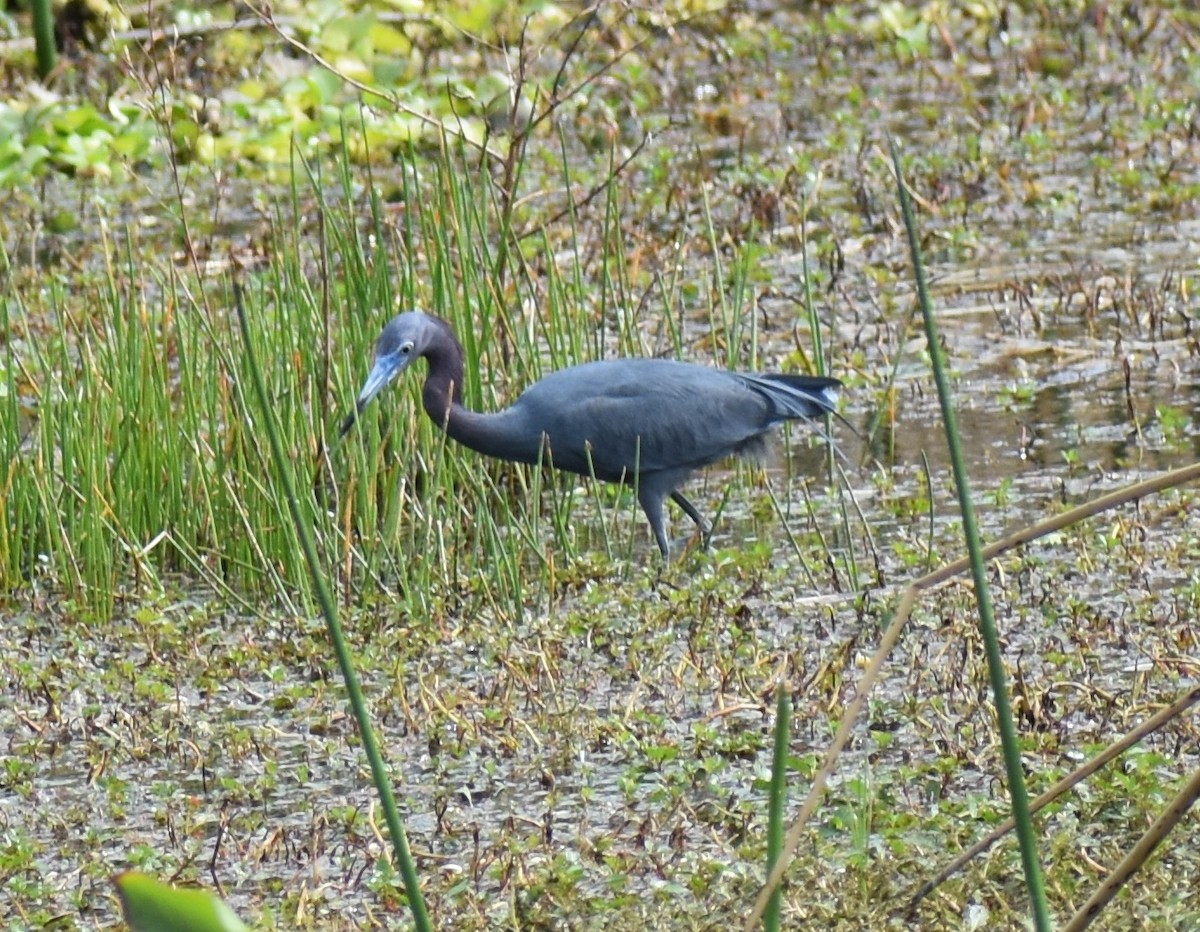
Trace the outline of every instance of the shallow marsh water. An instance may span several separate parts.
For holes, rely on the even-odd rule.
[[[774,202],[746,315],[757,316],[758,362],[769,369],[793,351],[802,281],[799,184],[807,189],[809,247],[834,371],[847,379],[844,413],[864,430],[879,410],[889,413],[866,449],[834,427],[843,452],[864,464],[846,476],[871,531],[842,531],[838,497],[816,490],[809,505],[781,456],[767,475],[806,557],[818,529],[834,551],[859,553],[859,592],[844,565],[802,568],[758,479],[737,472],[710,556],[686,560],[657,586],[645,529],[632,508],[597,513],[591,495],[577,491],[572,521],[584,555],[549,587],[532,582],[521,611],[478,596],[477,580],[456,578],[419,619],[399,593],[358,594],[347,620],[437,917],[448,927],[720,927],[742,916],[759,879],[773,675],[784,669],[796,690],[795,793],[802,792],[874,640],[891,593],[927,565],[960,553],[947,462],[882,147],[884,129],[899,138],[909,162],[972,481],[988,537],[1197,455],[1197,153],[1178,101],[1192,99],[1195,58],[1163,25],[1138,45],[1084,22],[1079,55],[1026,26],[977,40],[960,19],[947,25],[956,47],[904,66],[884,43],[825,35],[800,13],[764,10],[727,60],[685,35],[672,44],[662,108],[619,125],[660,129],[646,162],[666,160],[687,205],[679,222],[653,193],[649,170],[630,183],[630,240],[665,268],[676,245],[662,231],[687,237],[689,275],[707,280],[713,259],[698,219],[704,189],[725,249],[747,235],[754,192]],[[220,882],[240,911],[277,927],[389,927],[405,921],[339,682],[331,678],[323,627],[268,607],[252,612],[206,596],[136,601],[103,626],[80,618],[36,580],[3,629],[4,678],[6,894],[14,929],[63,913],[72,928],[112,928],[115,915],[104,877],[129,862],[161,875]],[[869,709],[787,890],[785,914],[796,927],[903,927],[897,911],[912,882],[996,821],[1006,805],[968,591],[952,583],[924,601]],[[1006,557],[992,574],[1028,762],[1038,787],[1193,682],[1199,546],[1195,501],[1185,492],[1144,502]],[[1173,779],[1198,764],[1194,725],[1184,721],[1042,820],[1053,869],[1096,878],[1165,800]],[[926,907],[919,921],[937,927],[988,914],[994,927],[1012,927],[1024,908],[1015,852],[1009,845]],[[1107,927],[1177,928],[1200,915],[1194,853],[1179,850],[1144,881],[1155,908],[1138,899],[1115,907]],[[637,534],[633,569],[618,571],[591,546],[600,520]],[[686,352],[717,355],[710,307],[683,313]],[[696,482],[706,511],[715,511],[735,473],[715,469]],[[1066,77],[1039,72],[1034,53],[1044,44],[1073,62]],[[636,324],[649,344],[665,311],[648,301]],[[1058,880],[1056,909],[1080,898]]]

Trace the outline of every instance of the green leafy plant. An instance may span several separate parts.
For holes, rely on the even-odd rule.
[[[250,932],[248,928],[218,896],[203,890],[175,887],[158,881],[145,874],[135,871],[129,871],[112,878],[119,892],[125,918],[134,932]]]

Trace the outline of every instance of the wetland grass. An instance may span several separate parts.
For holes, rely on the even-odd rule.
[[[648,343],[622,249],[619,217],[608,215],[600,274],[594,279],[579,272],[594,247],[571,232],[558,259],[535,270],[496,208],[495,195],[462,166],[414,160],[400,177],[407,210],[397,219],[370,193],[363,208],[345,171],[339,201],[328,198],[322,175],[314,169],[277,211],[267,262],[241,272],[249,286],[235,303],[227,279],[208,279],[195,266],[155,266],[136,259],[132,239],[86,292],[93,299],[86,314],[72,295],[53,289],[6,303],[9,365],[3,436],[14,456],[3,532],[6,584],[19,585],[45,557],[80,617],[118,619],[125,599],[162,599],[185,573],[257,616],[268,603],[297,619],[328,609],[312,561],[335,569],[345,604],[386,605],[386,616],[403,624],[431,624],[448,611],[486,618],[483,654],[516,666],[531,612],[554,612],[571,591],[593,585],[596,571],[641,587],[650,580],[636,568],[647,545],[633,495],[592,483],[589,496],[547,471],[498,465],[447,447],[444,435],[401,403],[390,414],[370,413],[355,438],[339,447],[328,441],[380,323],[398,302],[435,307],[461,329],[471,369],[484,374],[464,387],[473,406],[494,410],[547,370],[582,358],[681,351],[681,331]],[[268,453],[268,424],[278,433],[278,447],[306,494],[286,495]],[[738,359],[752,336],[724,306],[721,345]],[[40,405],[32,421],[19,405],[21,371],[36,385]],[[50,316],[63,322],[52,341],[36,339],[37,323]],[[320,214],[314,230],[306,226],[302,204],[315,200]],[[556,659],[546,656],[556,692],[562,687]],[[311,530],[311,545],[302,544],[291,528]],[[712,299],[731,287],[717,278]],[[263,397],[249,392],[261,375]],[[579,560],[597,545],[602,557]]]
[[[1133,876],[1117,865],[1161,812],[1186,813],[1196,759],[1194,703],[1197,512],[1192,472],[1161,473],[1191,456],[1196,278],[1190,243],[1193,11],[1168,3],[1098,19],[1086,5],[921,12],[898,23],[852,3],[815,18],[780,7],[706,33],[662,29],[662,68],[630,59],[497,182],[455,143],[416,155],[399,142],[367,171],[350,158],[301,164],[252,232],[183,242],[183,256],[241,254],[250,337],[322,562],[334,568],[346,628],[388,761],[401,763],[399,794],[433,921],[463,929],[505,926],[708,927],[743,921],[775,848],[778,775],[786,769],[793,793],[826,787],[777,894],[783,928],[1017,927],[1030,916],[1016,846],[998,845],[902,914],[940,857],[967,848],[1008,815],[983,646],[967,586],[942,583],[966,563],[932,568],[962,547],[917,329],[880,126],[916,133],[909,181],[920,195],[943,327],[984,535],[1057,515],[987,549],[1026,778],[1040,792],[1123,733],[1122,758],[1036,815],[1051,910],[1063,917],[1098,891],[1104,875],[1136,877],[1098,916],[1101,928],[1191,929],[1200,921],[1192,850],[1169,837]],[[112,851],[158,876],[224,883],[237,910],[268,928],[388,928],[405,915],[404,882],[382,853],[356,737],[328,675],[328,647],[285,500],[269,480],[262,423],[233,324],[231,274],[154,254],[136,225],[95,264],[54,263],[56,237],[38,233],[17,264],[4,256],[0,444],[7,455],[0,546],[5,602],[0,910],[25,926],[110,924]],[[833,356],[881,461],[848,502],[773,481],[747,512],[704,485],[728,532],[681,577],[655,583],[640,568],[648,543],[631,495],[462,456],[402,398],[340,449],[328,442],[382,322],[408,303],[445,313],[472,342],[470,403],[495,410],[547,370],[610,353],[661,354],[742,364],[766,347],[802,368]],[[771,697],[783,682],[791,691],[789,754],[771,753]],[[780,218],[747,235],[745,182],[778,198]],[[612,175],[647,126],[669,140],[614,183]],[[581,174],[589,127],[609,156],[606,170]],[[279,111],[327,119],[329,110],[289,90]],[[49,197],[19,220],[29,231],[66,212]],[[844,779],[827,779],[820,752],[842,742]],[[1154,481],[1064,510],[1143,471]],[[929,569],[893,615],[890,586]],[[95,195],[82,168],[71,182],[71,206]],[[710,85],[721,138],[702,133]],[[1133,729],[1182,693],[1153,733]],[[21,133],[47,123],[0,108]],[[754,540],[763,519],[790,539]],[[555,200],[558,191],[596,191],[591,201]],[[1043,44],[1067,69],[1039,66]]]

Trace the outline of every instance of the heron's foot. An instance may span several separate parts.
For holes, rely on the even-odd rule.
[[[651,585],[652,589],[657,590],[664,588],[676,591],[680,590],[681,586],[672,581],[673,571],[680,561],[692,552],[701,547],[707,547],[707,535],[695,532],[669,540],[668,550],[658,562],[657,570]]]
[[[673,562],[680,556],[684,554],[691,548],[695,546],[695,533],[674,538],[670,542],[670,558],[663,563]]]
[[[659,536],[660,549],[662,553],[653,585],[656,589],[660,584],[673,588],[678,588],[665,579],[672,566],[678,559],[698,550],[708,550],[713,532],[712,525],[705,521],[697,521],[693,532],[668,541],[664,533]]]
[[[650,589],[656,593],[663,589],[674,591],[680,591],[682,587],[670,578],[673,574],[670,572],[670,568],[666,562],[661,562],[653,578],[650,583]]]
[[[697,549],[707,551],[710,547],[714,531],[713,526],[707,522],[697,526],[691,533],[683,536],[672,542],[673,553],[678,547],[684,553]]]

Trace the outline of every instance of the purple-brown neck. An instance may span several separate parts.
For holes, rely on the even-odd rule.
[[[530,463],[539,462],[542,446],[542,431],[538,424],[531,424],[518,407],[495,413],[483,413],[470,410],[462,405],[465,358],[463,350],[448,324],[435,318],[442,331],[438,337],[427,341],[423,353],[428,363],[428,370],[423,389],[423,405],[429,417],[454,440],[478,452],[507,460]]]
[[[444,339],[435,340],[425,354],[428,364],[428,372],[423,388],[423,405],[430,418],[440,427],[453,434],[449,428],[456,406],[461,409],[462,385],[464,374],[464,351],[450,327],[442,321],[438,320],[443,332]]]

